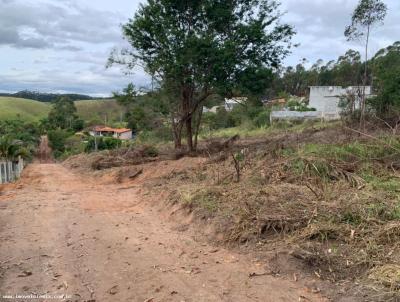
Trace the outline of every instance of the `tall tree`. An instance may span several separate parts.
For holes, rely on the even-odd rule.
[[[144,67],[147,72],[160,81],[171,97],[171,103],[175,104],[171,116],[175,137],[175,148],[181,148],[181,133],[185,126],[188,148],[191,152],[195,147],[193,140],[193,128],[199,118],[203,102],[211,95],[217,92],[227,96],[232,95],[235,90],[241,93],[262,93],[272,76],[269,70],[278,66],[283,58],[288,54],[294,30],[291,26],[279,23],[281,14],[278,10],[279,2],[272,0],[148,0],[147,4],[142,4],[133,18],[123,26],[123,35],[133,48],[122,50],[120,57],[114,53],[110,59],[111,63],[121,63],[132,69],[137,64]],[[251,87],[253,82],[257,83],[256,88]]]
[[[70,129],[74,128],[74,124],[78,119],[77,114],[77,110],[74,103],[70,98],[66,97],[59,97],[53,105],[53,109],[49,112],[48,119],[49,123],[53,128]],[[78,130],[80,129],[75,129]]]
[[[345,37],[349,40],[363,39],[365,44],[365,62],[363,83],[363,87],[362,98],[360,106],[361,111],[360,120],[360,125],[362,128],[364,124],[365,112],[365,87],[367,83],[368,75],[368,50],[371,31],[374,26],[382,23],[387,13],[387,6],[383,1],[379,0],[360,0],[354,12],[353,12],[351,25],[347,26],[345,30]]]

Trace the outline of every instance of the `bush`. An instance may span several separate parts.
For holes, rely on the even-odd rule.
[[[311,108],[309,107],[305,104],[301,103],[297,101],[292,100],[290,101],[289,101],[287,106],[291,112],[292,111],[304,112],[311,111],[316,111],[316,109],[315,108]]]
[[[257,116],[255,117],[253,121],[255,126],[261,128],[261,127],[265,127],[270,125],[270,112],[269,110],[266,110],[259,112]]]
[[[111,137],[90,137],[88,142],[85,148],[85,152],[92,152],[96,150],[96,143],[97,145],[97,151],[107,150],[111,150],[119,148],[121,146],[122,142],[121,140]]]
[[[76,132],[82,131],[84,128],[85,124],[84,120],[80,119],[75,119],[72,123],[72,129]]]
[[[65,130],[59,129],[55,130],[52,130],[48,132],[48,136],[49,144],[54,153],[55,157],[57,158],[65,151],[65,147],[66,141],[69,136],[71,136],[71,133]]]
[[[144,145],[143,150],[144,156],[149,157],[157,157],[159,155],[159,151],[158,150],[155,146],[149,145],[145,146]]]

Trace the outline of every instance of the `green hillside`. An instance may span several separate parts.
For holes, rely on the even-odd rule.
[[[75,104],[77,108],[79,117],[83,119],[88,123],[94,124],[95,123],[100,123],[98,124],[104,123],[104,120],[107,119],[107,122],[115,122],[119,121],[121,116],[124,112],[124,109],[114,100],[84,100],[82,101],[76,101]]]
[[[46,117],[51,108],[49,104],[44,103],[32,100],[24,99],[20,98],[4,97],[0,97],[0,120],[20,118],[26,121],[37,121],[42,118]]]
[[[49,111],[51,110],[51,103],[45,103],[28,99],[8,97],[0,97],[0,120],[20,118],[26,121],[37,121],[47,116]],[[103,124],[106,117],[107,122],[118,122],[125,110],[114,100],[84,100],[82,101],[76,101],[75,104],[77,108],[79,117],[83,119],[88,123],[93,124]]]

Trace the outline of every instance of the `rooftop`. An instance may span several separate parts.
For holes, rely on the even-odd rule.
[[[94,131],[101,132],[108,132],[119,133],[123,133],[131,131],[131,129],[127,128],[113,128],[105,126],[97,126],[93,128]]]

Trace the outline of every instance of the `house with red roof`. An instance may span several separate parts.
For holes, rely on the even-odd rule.
[[[104,126],[94,126],[89,130],[89,134],[92,136],[108,137],[112,137],[123,140],[128,140],[132,139],[132,130],[127,128],[115,128]]]

